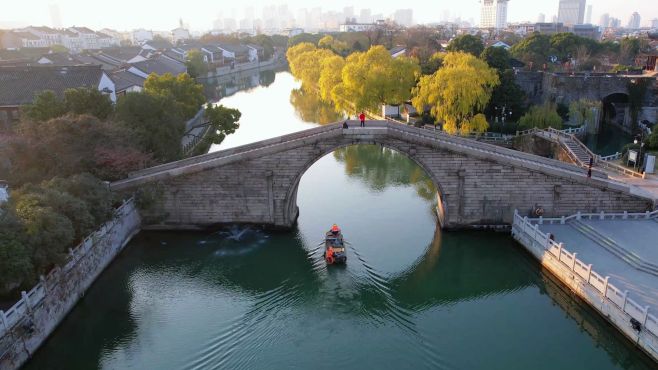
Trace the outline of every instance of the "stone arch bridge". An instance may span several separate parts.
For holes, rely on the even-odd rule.
[[[365,128],[342,129],[340,124],[333,124],[243,146],[162,165],[134,173],[129,178],[110,184],[112,190],[124,192],[146,189],[152,200],[142,213],[145,228],[160,229],[198,229],[226,223],[246,223],[278,228],[294,227],[299,212],[296,202],[298,185],[302,176],[317,160],[339,148],[359,144],[377,144],[405,153],[426,171],[437,187],[437,215],[444,228],[461,228],[511,224],[514,209],[529,215],[538,207],[542,207],[545,216],[558,216],[579,212],[645,211],[653,206],[650,200],[631,194],[628,187],[602,178],[588,179],[582,168],[565,163],[442,133],[383,121],[368,121]]]

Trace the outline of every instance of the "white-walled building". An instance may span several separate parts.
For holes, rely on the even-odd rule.
[[[360,32],[367,31],[373,29],[378,26],[376,25],[378,24],[370,23],[356,23],[352,24],[341,24],[339,27],[339,31],[342,32]]]
[[[180,41],[188,40],[191,38],[189,30],[186,29],[181,27],[179,27],[171,31],[171,39],[174,44],[176,44]]]
[[[149,30],[143,29],[137,29],[132,32],[132,42],[135,44],[141,44],[147,41],[152,41],[153,39],[153,32]]]
[[[503,29],[507,27],[507,4],[509,0],[482,0],[480,27],[483,28],[488,28]]]

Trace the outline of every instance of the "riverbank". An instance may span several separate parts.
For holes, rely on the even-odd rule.
[[[71,250],[66,262],[62,267],[56,267],[31,290],[22,294],[22,298],[6,312],[0,311],[0,369],[7,370],[19,369],[37,350],[53,332],[84,295],[97,278],[140,230],[140,217],[132,198],[117,209],[114,220],[104,225],[75,248]]]

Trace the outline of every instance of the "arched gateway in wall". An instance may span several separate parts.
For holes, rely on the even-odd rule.
[[[156,167],[132,174],[129,178],[111,184],[112,190],[130,192],[141,189],[150,196],[149,206],[142,212],[145,227],[169,229],[196,229],[224,223],[250,223],[282,228],[294,227],[298,214],[297,190],[301,177],[317,160],[339,148],[359,144],[379,144],[406,154],[423,168],[434,182],[438,191],[440,218],[444,227],[451,228],[504,224],[511,222],[514,210],[529,214],[536,208],[542,208],[545,216],[559,216],[578,212],[644,211],[653,206],[650,200],[631,194],[627,187],[602,179],[587,179],[585,170],[572,165],[475,141],[393,123],[370,121],[365,128],[342,129],[340,124],[334,124]]]

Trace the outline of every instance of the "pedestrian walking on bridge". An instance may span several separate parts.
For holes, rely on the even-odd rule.
[[[365,122],[366,116],[364,112],[363,112],[359,115],[360,123],[360,127],[365,127]]]

